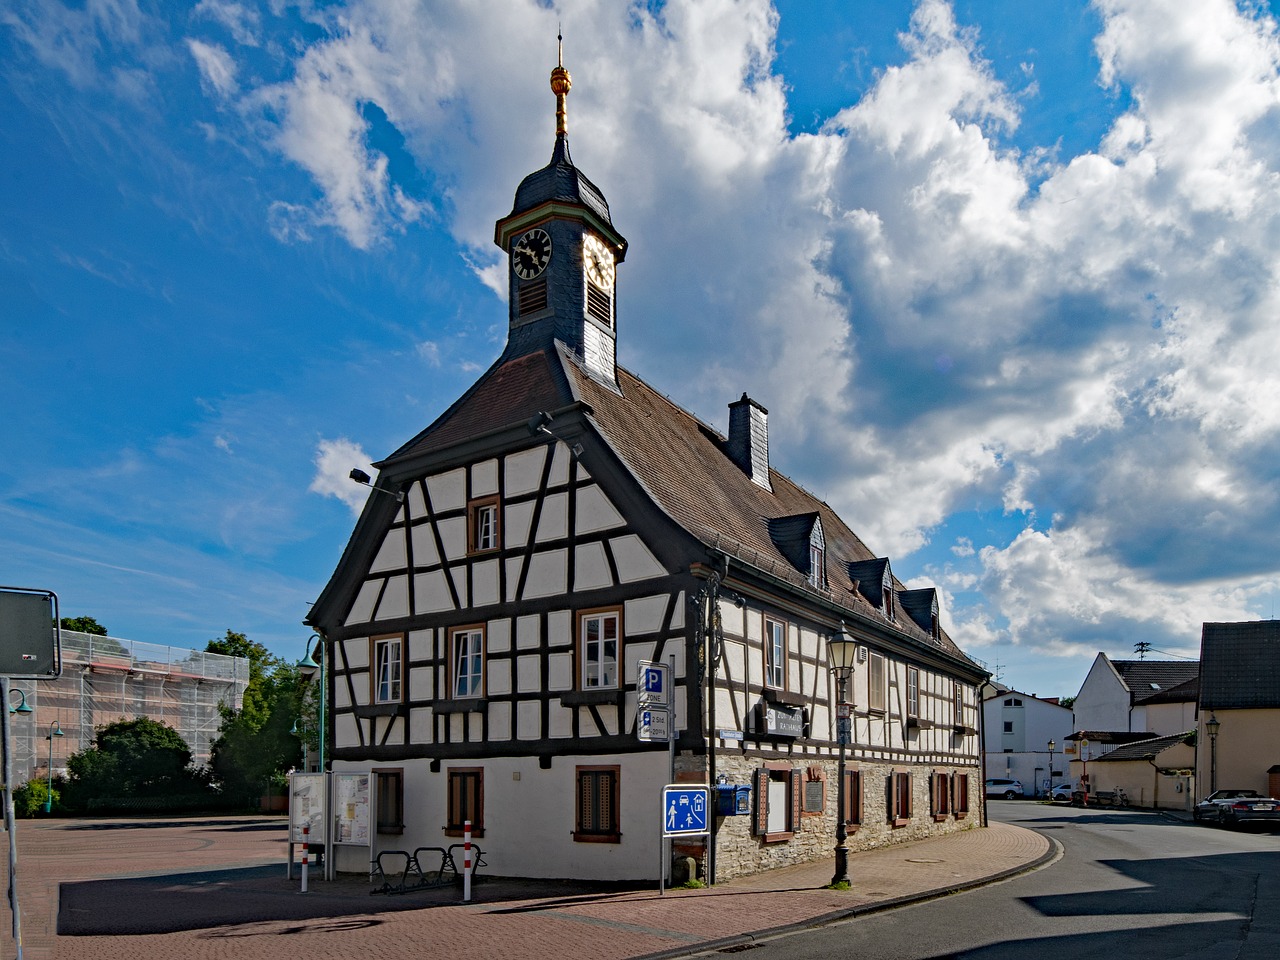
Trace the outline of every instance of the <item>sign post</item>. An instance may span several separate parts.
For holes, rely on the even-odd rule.
[[[709,834],[710,810],[708,787],[702,785],[692,786],[688,784],[670,784],[662,787],[662,839],[691,836],[704,836]],[[660,871],[660,893],[664,891],[665,865]]]

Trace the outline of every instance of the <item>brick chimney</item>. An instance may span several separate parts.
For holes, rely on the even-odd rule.
[[[772,492],[769,476],[768,427],[768,411],[744,393],[739,400],[728,405],[730,413],[728,439],[728,455],[759,486]]]

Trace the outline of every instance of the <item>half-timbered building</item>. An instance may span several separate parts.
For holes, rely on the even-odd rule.
[[[606,879],[657,878],[661,858],[661,787],[676,780],[729,787],[725,815],[711,817],[712,841],[699,869],[717,879],[830,855],[838,815],[846,818],[851,850],[978,825],[981,800],[978,686],[987,676],[940,628],[937,591],[907,588],[828,506],[770,466],[768,410],[745,394],[729,405],[727,434],[702,422],[616,363],[618,269],[628,249],[601,191],[572,164],[563,120],[569,75],[560,65],[551,76],[557,99],[557,133],[551,162],[520,183],[511,212],[496,223],[495,240],[510,258],[509,336],[503,353],[469,390],[425,429],[381,462],[375,486],[335,572],[307,619],[326,643],[332,770],[370,772],[375,788],[376,849],[448,844],[469,819],[493,871],[504,875]],[[828,639],[841,631],[858,641],[844,810],[838,811],[835,685],[828,660]],[[641,660],[672,664],[675,747],[637,737],[637,669]],[[366,851],[338,849],[338,869],[365,870]]]

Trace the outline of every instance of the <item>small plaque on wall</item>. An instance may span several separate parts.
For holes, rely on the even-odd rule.
[[[824,810],[825,780],[811,780],[804,783],[803,809],[804,813],[820,813]]]

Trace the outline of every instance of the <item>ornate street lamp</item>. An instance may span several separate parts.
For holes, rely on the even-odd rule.
[[[1216,743],[1218,734],[1220,730],[1220,723],[1216,717],[1216,713],[1211,713],[1210,719],[1206,722],[1205,727],[1210,739],[1211,752],[1210,775],[1210,793],[1216,792]]]
[[[16,689],[12,690],[22,699],[18,706],[8,708],[11,715],[16,714],[29,715],[35,711],[27,704],[24,690]]]
[[[1047,744],[1049,756],[1048,782],[1048,797],[1051,802],[1053,798],[1053,757],[1056,746],[1055,739],[1050,739]]]
[[[307,654],[297,665],[301,677],[308,681],[318,676],[320,689],[318,752],[319,770],[322,774],[325,770],[325,760],[324,756],[326,733],[326,688],[324,664],[325,660],[324,642],[318,634],[314,634],[307,640]],[[311,641],[316,641],[313,649]]]
[[[848,681],[853,672],[858,644],[848,636],[842,622],[839,631],[828,639],[830,667],[837,682],[837,738],[839,746],[836,824],[835,867],[832,884],[849,883],[848,870],[846,799],[846,745],[851,741],[852,711],[847,696]]]
[[[45,806],[45,812],[50,813],[52,809],[53,754],[53,741],[55,737],[63,737],[64,735],[59,723],[55,720],[50,726],[50,732],[46,738],[49,742],[49,760],[47,794]],[[25,706],[25,696],[24,701]]]

